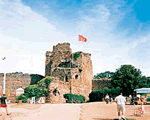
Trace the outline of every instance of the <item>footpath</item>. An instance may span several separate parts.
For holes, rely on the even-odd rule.
[[[11,119],[14,120],[79,120],[80,118],[81,104],[44,104],[42,105],[38,108],[29,112],[26,114],[22,116],[18,117],[15,117]],[[11,120],[10,118],[7,120]]]
[[[0,116],[0,120],[113,120],[117,118],[117,110],[116,103],[108,104],[107,104],[103,102],[91,102],[93,103],[74,104],[33,104],[35,105],[29,104],[20,104],[22,105],[16,104],[12,104],[8,105],[8,111],[12,114],[8,116],[7,117],[5,110],[6,109],[0,109],[0,114],[3,116]],[[126,105],[126,113],[125,117],[128,118],[130,118],[130,120],[150,120],[150,105],[145,105],[145,107],[146,115],[143,117],[138,116],[136,117],[134,116],[134,112],[135,106],[133,105]]]

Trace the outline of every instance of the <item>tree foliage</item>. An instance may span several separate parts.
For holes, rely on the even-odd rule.
[[[110,97],[115,97],[119,95],[121,90],[121,88],[119,87],[115,88],[107,89],[96,90],[92,91],[89,95],[89,101],[91,102],[98,101],[102,101],[102,97],[103,98],[107,95],[105,94],[109,94]]]
[[[140,69],[136,69],[134,66],[130,65],[123,65],[118,69],[117,70],[112,77],[111,83],[111,87],[115,87],[113,88],[119,87],[123,90],[120,91],[125,95],[133,94],[135,88],[136,89],[143,87],[147,85],[147,81],[145,76],[142,76]]]
[[[111,78],[113,76],[114,72],[106,71],[105,72],[99,73],[96,75],[94,75],[94,79],[105,78]]]
[[[80,56],[81,52],[76,52],[73,56],[74,60],[76,61],[79,56]]]
[[[14,74],[23,74],[23,72],[11,72]]]
[[[44,76],[37,74],[30,74],[31,80],[31,81],[30,85],[34,85],[35,84],[39,81],[44,78]]]
[[[48,87],[51,82],[52,82],[52,78],[49,76],[45,78],[44,78],[41,80],[36,83],[38,84],[30,85],[29,86],[25,88],[24,93],[24,94],[27,98],[34,97],[35,95],[35,99],[37,99],[43,95],[45,95],[47,98],[48,94]]]

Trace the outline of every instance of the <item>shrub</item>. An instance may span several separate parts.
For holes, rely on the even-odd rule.
[[[25,88],[24,93],[24,94],[27,98],[34,97],[36,98],[34,99],[37,99],[43,95],[43,93],[42,89],[41,89],[36,85],[29,85],[29,86]]]
[[[78,60],[76,59],[80,56],[81,52],[76,52],[73,56],[74,60]]]
[[[98,101],[102,101],[102,98],[104,98],[106,94],[110,94],[108,95],[111,96],[115,97],[120,94],[121,89],[118,87],[119,88],[114,89],[116,88],[108,89],[104,89],[92,91],[89,95],[89,101],[91,102]]]
[[[78,95],[67,93],[65,94],[64,95],[65,100],[66,98],[66,103],[84,103],[85,101],[85,97],[81,95]]]
[[[27,99],[26,96],[22,95],[16,97],[17,102],[17,104],[19,100],[22,100],[23,103],[27,103]]]
[[[41,80],[36,83],[38,84],[30,85],[29,86],[25,88],[24,93],[24,94],[27,98],[34,97],[35,97],[36,100],[40,97],[44,95],[47,97],[48,95],[48,87],[51,82],[52,82],[52,78],[49,76],[45,78],[44,78]]]
[[[150,98],[147,98],[147,101],[150,101]]]
[[[38,87],[43,87],[48,88],[49,84],[52,82],[52,78],[49,76],[45,78],[44,78],[41,80],[37,82]]]

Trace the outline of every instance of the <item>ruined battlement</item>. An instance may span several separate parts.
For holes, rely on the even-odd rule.
[[[72,53],[72,49],[70,47],[70,43],[60,43],[54,46],[53,45],[53,50],[52,52],[48,51],[46,53],[46,60],[45,65],[46,63],[45,70],[45,76],[51,76],[59,78],[59,81],[63,81],[65,83],[69,83],[70,85],[69,87],[68,85],[69,93],[75,94],[79,94],[84,95],[88,100],[88,96],[92,89],[92,84],[93,72],[92,67],[91,54],[80,51]],[[80,71],[79,69],[80,67]]]

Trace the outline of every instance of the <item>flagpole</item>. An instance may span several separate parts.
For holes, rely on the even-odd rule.
[[[5,81],[6,77],[6,73],[4,72],[3,85],[3,94],[5,94],[5,83],[6,79]],[[1,60],[5,60],[6,58],[5,57]]]
[[[3,94],[5,94],[5,75],[6,75],[4,71],[4,75],[3,84]]]

